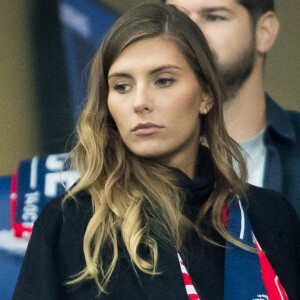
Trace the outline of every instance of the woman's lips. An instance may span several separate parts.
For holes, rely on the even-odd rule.
[[[164,127],[153,123],[139,123],[137,126],[132,129],[132,132],[137,135],[140,136],[148,136],[156,133],[162,129]]]

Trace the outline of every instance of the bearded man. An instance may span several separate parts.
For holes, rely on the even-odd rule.
[[[300,217],[300,114],[293,111],[285,111],[264,92],[262,79],[265,56],[274,44],[279,28],[279,23],[274,10],[274,0],[166,0],[164,4],[173,4],[186,13],[194,20],[203,32],[216,58],[221,75],[223,76],[228,95],[224,105],[224,117],[227,129],[231,137],[239,143],[245,151],[245,158],[247,162],[249,177],[249,183],[274,190],[283,194],[292,204]]]

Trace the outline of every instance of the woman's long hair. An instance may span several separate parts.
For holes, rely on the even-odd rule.
[[[155,4],[146,4],[137,7],[120,17],[106,35],[92,63],[89,81],[89,87],[85,107],[78,122],[78,141],[73,151],[73,166],[80,173],[80,178],[75,186],[69,191],[63,202],[75,197],[80,190],[87,190],[91,196],[94,213],[87,226],[83,243],[86,266],[70,283],[77,283],[91,278],[97,283],[100,293],[106,291],[107,284],[115,268],[119,256],[118,242],[121,237],[127,249],[133,266],[146,273],[157,274],[158,242],[164,241],[179,249],[185,231],[192,227],[199,228],[182,216],[182,208],[184,196],[179,186],[177,177],[168,168],[148,159],[137,157],[124,146],[113,119],[109,113],[107,104],[108,90],[108,72],[113,63],[126,47],[137,41],[159,36],[175,43],[194,71],[202,87],[214,100],[214,104],[208,114],[201,118],[201,139],[209,149],[215,166],[216,181],[214,191],[199,213],[198,226],[203,217],[209,215],[216,230],[226,239],[238,244],[227,232],[221,217],[221,210],[228,197],[244,197],[246,187],[245,180],[246,169],[237,144],[229,137],[224,124],[222,106],[225,96],[215,63],[204,36],[196,24],[173,6],[166,6]],[[235,172],[233,166],[234,161],[239,165],[239,176]],[[147,257],[141,255],[141,247],[147,248]],[[103,261],[103,252],[112,254]]]

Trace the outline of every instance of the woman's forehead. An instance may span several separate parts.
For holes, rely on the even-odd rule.
[[[162,66],[174,66],[180,68],[187,68],[188,64],[184,56],[179,48],[176,43],[168,39],[165,39],[161,37],[156,37],[152,38],[144,39],[133,43],[124,49],[116,59],[112,65],[109,72],[109,76],[115,72],[121,72],[125,70],[140,69],[154,70]]]

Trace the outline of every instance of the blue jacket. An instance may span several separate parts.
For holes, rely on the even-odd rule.
[[[267,149],[267,153],[263,187],[277,191],[286,197],[294,207],[299,217],[300,217],[300,112],[288,111],[284,110],[278,105],[266,94],[266,111],[267,125],[264,137],[264,142]]]

